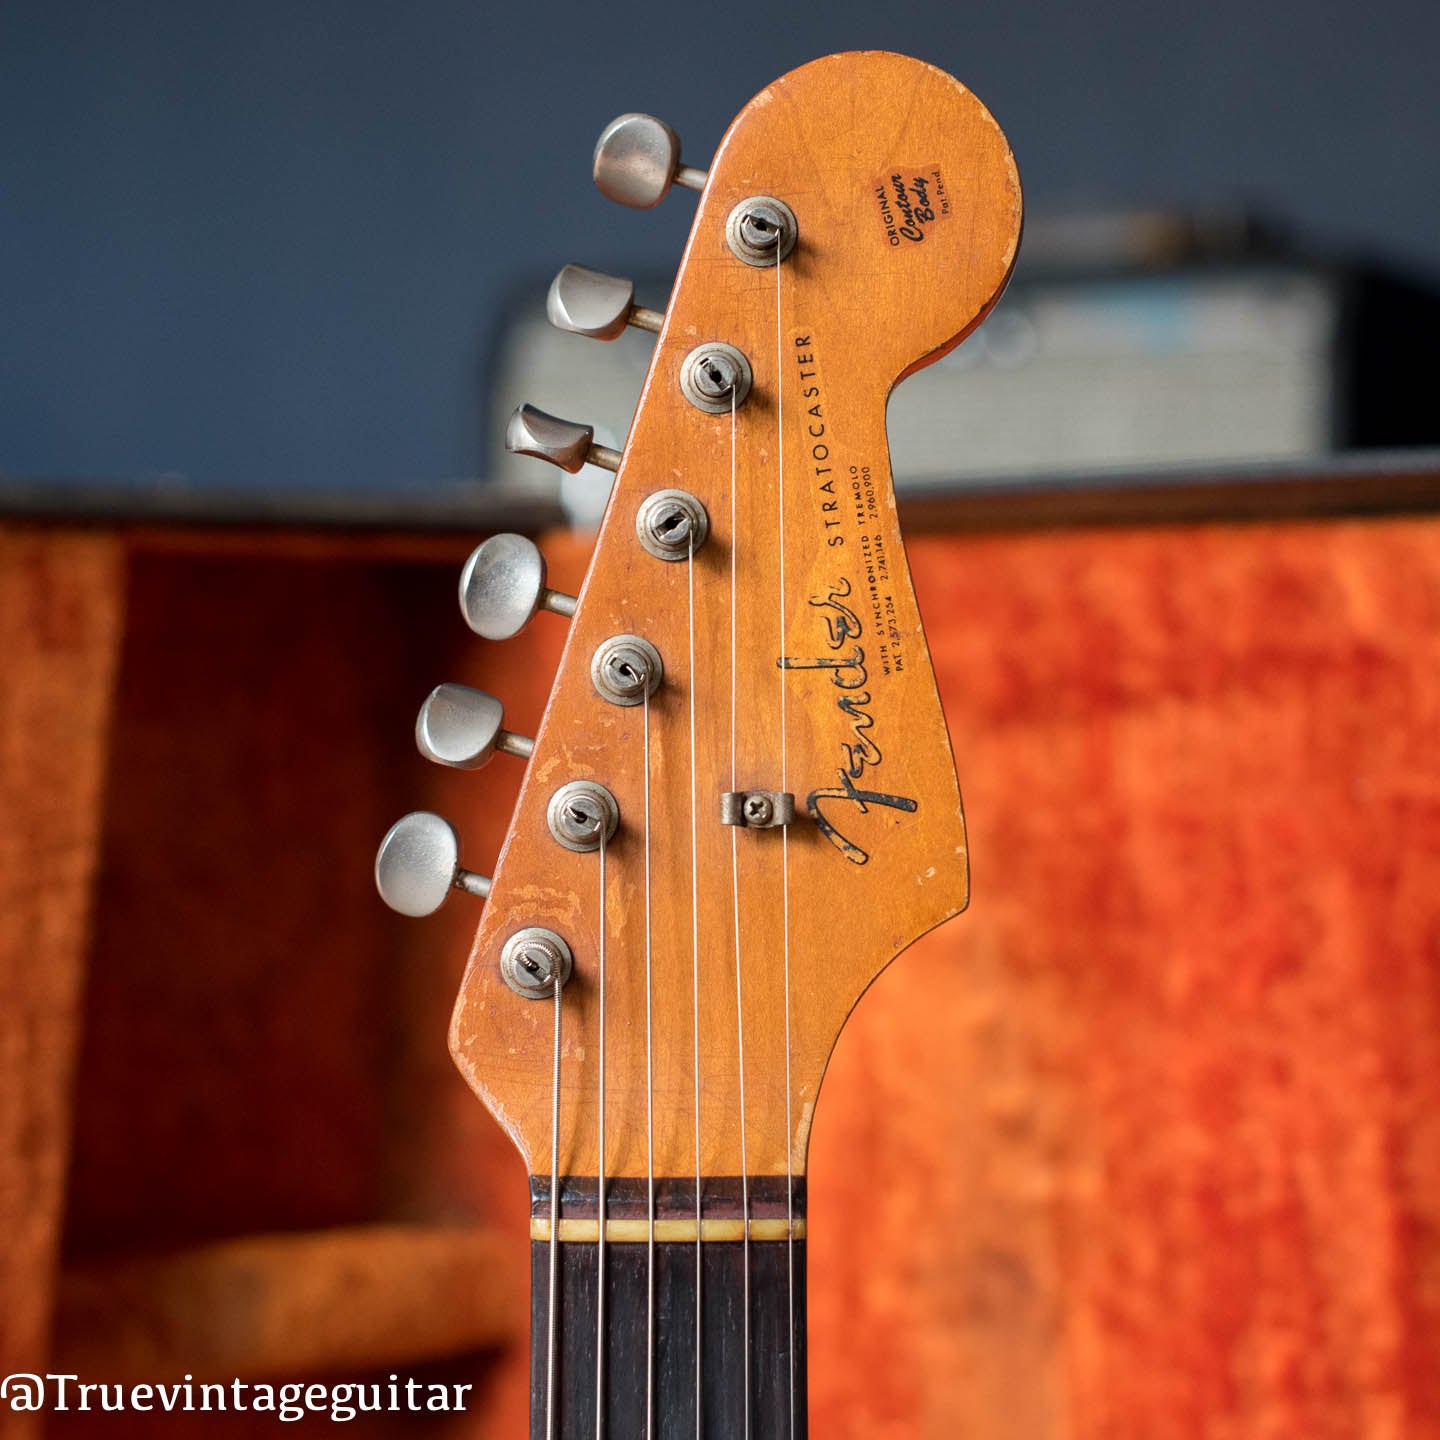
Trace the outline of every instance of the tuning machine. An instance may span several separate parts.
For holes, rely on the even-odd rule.
[[[416,722],[416,742],[421,754],[433,762],[453,768],[470,770],[485,766],[497,751],[528,759],[533,750],[534,739],[502,729],[503,709],[500,701],[487,693],[458,684],[446,683],[435,688],[422,705]]]
[[[593,427],[561,419],[528,404],[521,404],[513,413],[506,427],[505,445],[508,452],[545,460],[572,474],[576,473],[587,463],[612,471],[618,470],[622,458],[618,451],[595,442]]]
[[[680,140],[673,128],[655,117],[638,113],[625,113],[610,122],[601,133],[594,152],[593,172],[596,185],[607,198],[631,208],[652,208],[664,198],[673,184],[696,191],[704,189],[707,172],[682,164]]]
[[[467,623],[474,632],[487,639],[506,639],[518,634],[541,608],[568,618],[575,614],[576,597],[547,588],[545,558],[531,540],[518,534],[505,533],[489,537],[473,551],[462,570],[459,585],[460,608]]]
[[[400,914],[412,917],[426,916],[437,910],[454,888],[484,899],[492,885],[487,877],[462,869],[459,864],[459,839],[453,826],[444,818],[431,812],[419,811],[408,814],[394,824],[382,839],[375,861],[376,886],[385,903]]]
[[[615,339],[629,326],[657,334],[664,322],[664,313],[635,304],[633,281],[569,263],[561,269],[551,284],[547,297],[547,315],[551,324],[561,330],[607,341]]]

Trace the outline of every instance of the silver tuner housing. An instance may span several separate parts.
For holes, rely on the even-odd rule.
[[[783,261],[794,249],[798,236],[798,223],[793,212],[786,203],[772,196],[760,195],[743,200],[731,210],[726,222],[726,240],[733,253],[746,264],[758,268],[774,266]]]
[[[680,386],[687,400],[698,409],[708,414],[724,414],[744,404],[750,393],[753,382],[753,373],[747,357],[733,346],[723,342],[711,341],[697,347],[686,356],[680,367]]]
[[[673,183],[697,191],[704,188],[706,172],[682,164],[680,139],[672,127],[652,115],[628,112],[611,121],[602,131],[594,150],[593,173],[595,184],[608,199],[631,208],[652,208],[663,200]]]
[[[609,703],[621,706],[636,706],[654,695],[663,677],[663,664],[660,654],[651,642],[637,635],[623,634],[607,638],[598,646],[592,658],[591,669],[592,682],[598,694]]]
[[[638,539],[645,550],[654,557],[669,562],[685,560],[700,549],[708,537],[708,514],[702,502],[689,492],[672,488],[654,492],[643,499],[637,509],[635,525]]]
[[[533,751],[533,739],[502,729],[503,707],[500,701],[487,693],[458,684],[446,683],[435,688],[421,706],[416,723],[416,746],[425,758],[447,767],[468,770],[481,768],[499,751],[527,759]]]
[[[505,431],[505,445],[508,452],[544,460],[574,475],[588,463],[617,472],[621,459],[620,452],[595,442],[593,427],[559,418],[528,404],[521,404],[511,415]]]
[[[546,609],[565,617],[574,616],[576,597],[546,588],[546,564],[538,547],[526,537],[508,532],[489,537],[473,551],[462,570],[459,585],[459,604],[467,625],[482,638],[497,640],[510,638],[522,631],[539,609]]]
[[[547,808],[547,820],[554,840],[567,849],[581,854],[598,850],[602,842],[608,843],[615,835],[619,821],[619,809],[612,793],[597,781],[577,780],[566,783],[554,792]]]
[[[547,297],[547,317],[553,326],[563,331],[606,341],[615,339],[629,326],[657,334],[663,323],[664,314],[635,304],[633,281],[569,263],[561,269],[552,282]]]
[[[573,972],[573,955],[567,942],[555,932],[542,927],[527,927],[510,936],[502,947],[499,966],[503,980],[515,993],[527,999],[541,999],[554,995],[557,984],[562,989],[569,981]]]
[[[392,826],[382,840],[375,860],[375,881],[381,897],[390,908],[403,915],[419,918],[434,913],[456,888],[483,899],[492,887],[488,878],[459,868],[459,838],[453,826],[440,815],[418,810],[403,817]]]

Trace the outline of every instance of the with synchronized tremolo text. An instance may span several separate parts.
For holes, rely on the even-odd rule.
[[[451,1052],[467,1080],[517,1144],[532,1175],[532,1440],[590,1436],[802,1440],[805,1433],[805,1173],[813,1110],[829,1053],[860,994],[900,950],[968,902],[967,852],[954,765],[896,517],[885,432],[885,402],[894,383],[958,343],[989,311],[1009,275],[1019,238],[1020,196],[1012,155],[988,111],[951,76],[904,56],[871,51],[819,59],[770,85],[732,123],[707,173],[683,164],[675,131],[648,116],[624,115],[604,130],[594,158],[597,185],[621,204],[653,206],[675,185],[701,191],[696,219],[664,314],[637,306],[629,283],[572,265],[556,276],[547,308],[560,328],[607,340],[633,325],[659,336],[630,433],[621,452],[596,444],[592,430],[522,405],[506,434],[511,448],[577,471],[592,463],[618,472],[581,594],[551,591],[538,549],[520,536],[491,536],[464,567],[460,602],[471,628],[492,641],[514,635],[542,608],[572,620],[552,696],[534,740],[502,730],[500,703],[463,686],[440,686],[422,706],[416,740],[429,759],[470,769],[500,749],[527,761],[524,782],[493,881],[461,868],[456,831],[438,816],[409,815],[387,834],[376,863],[381,894],[406,914],[429,913],[456,887],[487,898],[451,1025]],[[922,167],[895,167],[905,155],[937,157]]]

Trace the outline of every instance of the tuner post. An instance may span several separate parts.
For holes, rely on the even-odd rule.
[[[654,557],[669,562],[687,560],[703,546],[709,535],[709,518],[703,502],[689,492],[676,488],[667,488],[645,496],[637,509],[635,522],[637,537],[645,550]]]
[[[614,838],[619,822],[619,809],[613,794],[603,785],[591,780],[575,780],[567,783],[554,792],[547,808],[547,822],[555,840],[565,848],[578,853],[594,852]]]
[[[798,236],[798,222],[793,212],[785,202],[769,195],[758,195],[742,201],[734,207],[727,218],[726,239],[731,251],[746,264],[758,268],[767,268],[783,262],[794,249]]]
[[[568,983],[573,971],[573,955],[567,942],[555,932],[542,927],[528,927],[515,933],[503,945],[500,958],[501,975],[507,985],[517,994],[526,999],[539,999],[551,996]]]
[[[682,392],[692,405],[708,414],[724,414],[744,404],[750,393],[753,382],[753,373],[747,357],[735,347],[720,341],[711,341],[697,347],[686,356],[680,367],[680,383]]]
[[[601,698],[616,706],[637,706],[656,693],[663,677],[663,661],[656,647],[648,640],[638,635],[624,634],[609,637],[596,648],[591,663],[591,676],[594,687]]]

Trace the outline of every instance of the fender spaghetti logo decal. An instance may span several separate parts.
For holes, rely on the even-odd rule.
[[[780,657],[777,662],[782,669],[828,675],[831,685],[840,692],[835,703],[849,729],[849,737],[840,744],[842,763],[836,772],[837,786],[812,790],[806,798],[808,814],[821,832],[852,864],[865,865],[871,855],[843,831],[845,810],[838,819],[832,810],[850,804],[863,816],[874,806],[912,814],[919,809],[916,799],[859,786],[855,782],[882,766],[884,755],[871,734],[874,726],[872,693],[864,648],[858,643],[864,632],[858,612],[843,602],[852,595],[851,583],[842,575],[825,595],[808,601],[822,617],[825,646],[832,654],[814,657]],[[836,654],[849,644],[849,654]]]
[[[893,247],[923,242],[933,225],[951,215],[951,204],[940,167],[933,163],[920,166],[898,167],[875,183],[873,192],[887,241]]]

